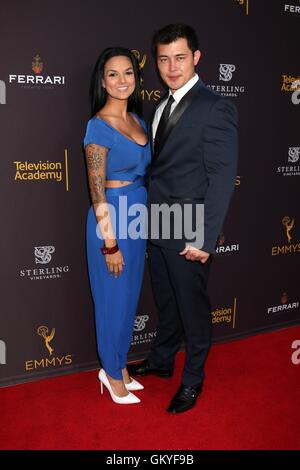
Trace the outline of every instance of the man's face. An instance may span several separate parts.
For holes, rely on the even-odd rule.
[[[195,68],[200,58],[201,52],[198,50],[193,53],[189,48],[186,38],[180,38],[169,44],[159,44],[157,48],[157,64],[162,79],[170,89],[173,92],[179,89],[187,83],[195,74]]]

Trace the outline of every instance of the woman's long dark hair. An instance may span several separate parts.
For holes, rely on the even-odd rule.
[[[137,113],[140,117],[142,114],[141,92],[140,79],[140,70],[137,58],[134,55],[129,49],[118,47],[114,47],[112,48],[106,48],[100,55],[95,65],[91,80],[90,89],[91,111],[91,115],[92,117],[104,107],[107,99],[107,93],[106,89],[102,87],[102,80],[104,76],[104,68],[107,61],[111,58],[117,56],[127,56],[131,61],[133,68],[135,79],[135,90],[129,98],[127,111]]]

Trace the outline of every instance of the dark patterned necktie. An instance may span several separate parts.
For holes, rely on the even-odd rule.
[[[170,96],[161,116],[156,132],[155,136],[154,145],[154,152],[156,153],[157,149],[158,149],[161,137],[164,131],[167,124],[170,113],[171,107],[175,100],[174,101],[173,95],[170,95]]]

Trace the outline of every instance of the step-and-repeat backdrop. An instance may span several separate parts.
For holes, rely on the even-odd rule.
[[[0,6],[1,28],[0,32],[1,204],[1,257],[0,384],[5,385],[73,371],[96,368],[98,364],[95,339],[93,308],[88,282],[85,247],[85,219],[90,205],[82,143],[89,114],[88,94],[90,77],[95,61],[103,48],[117,44],[134,50],[143,73],[143,98],[146,119],[163,91],[150,50],[152,32],[168,23],[184,22],[193,25],[199,36],[202,55],[198,70],[208,87],[233,100],[240,111],[240,157],[234,197],[219,243],[212,269],[210,288],[215,342],[300,323],[299,261],[300,238],[299,184],[300,180],[300,90],[299,38],[300,0],[186,0],[180,8],[170,0],[158,1],[116,0],[112,3],[97,0],[71,1],[2,0]],[[147,269],[137,315],[130,354],[131,360],[146,355],[155,336],[157,319]]]

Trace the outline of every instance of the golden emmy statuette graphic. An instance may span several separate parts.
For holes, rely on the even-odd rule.
[[[294,225],[294,219],[292,219],[288,216],[285,216],[282,220],[282,224],[285,226],[286,230],[286,234],[288,241],[288,243],[291,243],[292,238],[290,234],[291,231]]]
[[[45,342],[45,345],[48,350],[51,356],[54,350],[50,345],[50,343],[53,339],[55,335],[55,328],[53,328],[49,336],[48,332],[49,334],[49,330],[48,327],[44,326],[40,326],[37,330],[37,334],[43,338]]]
[[[32,69],[36,74],[40,74],[43,69],[43,61],[42,63],[41,58],[38,54],[33,58],[32,65]]]
[[[137,50],[131,50],[131,51],[134,55],[138,61],[140,70],[142,70],[144,67],[146,62],[146,58],[147,58],[146,54],[144,54],[142,59],[141,60],[141,55],[139,51]],[[144,81],[145,80],[141,77],[140,81],[142,86]]]
[[[131,50],[131,51],[134,55],[138,61],[139,63],[139,67],[141,71],[144,67],[146,62],[146,54],[144,54],[142,59],[141,60],[141,55],[139,51],[137,50]]]

